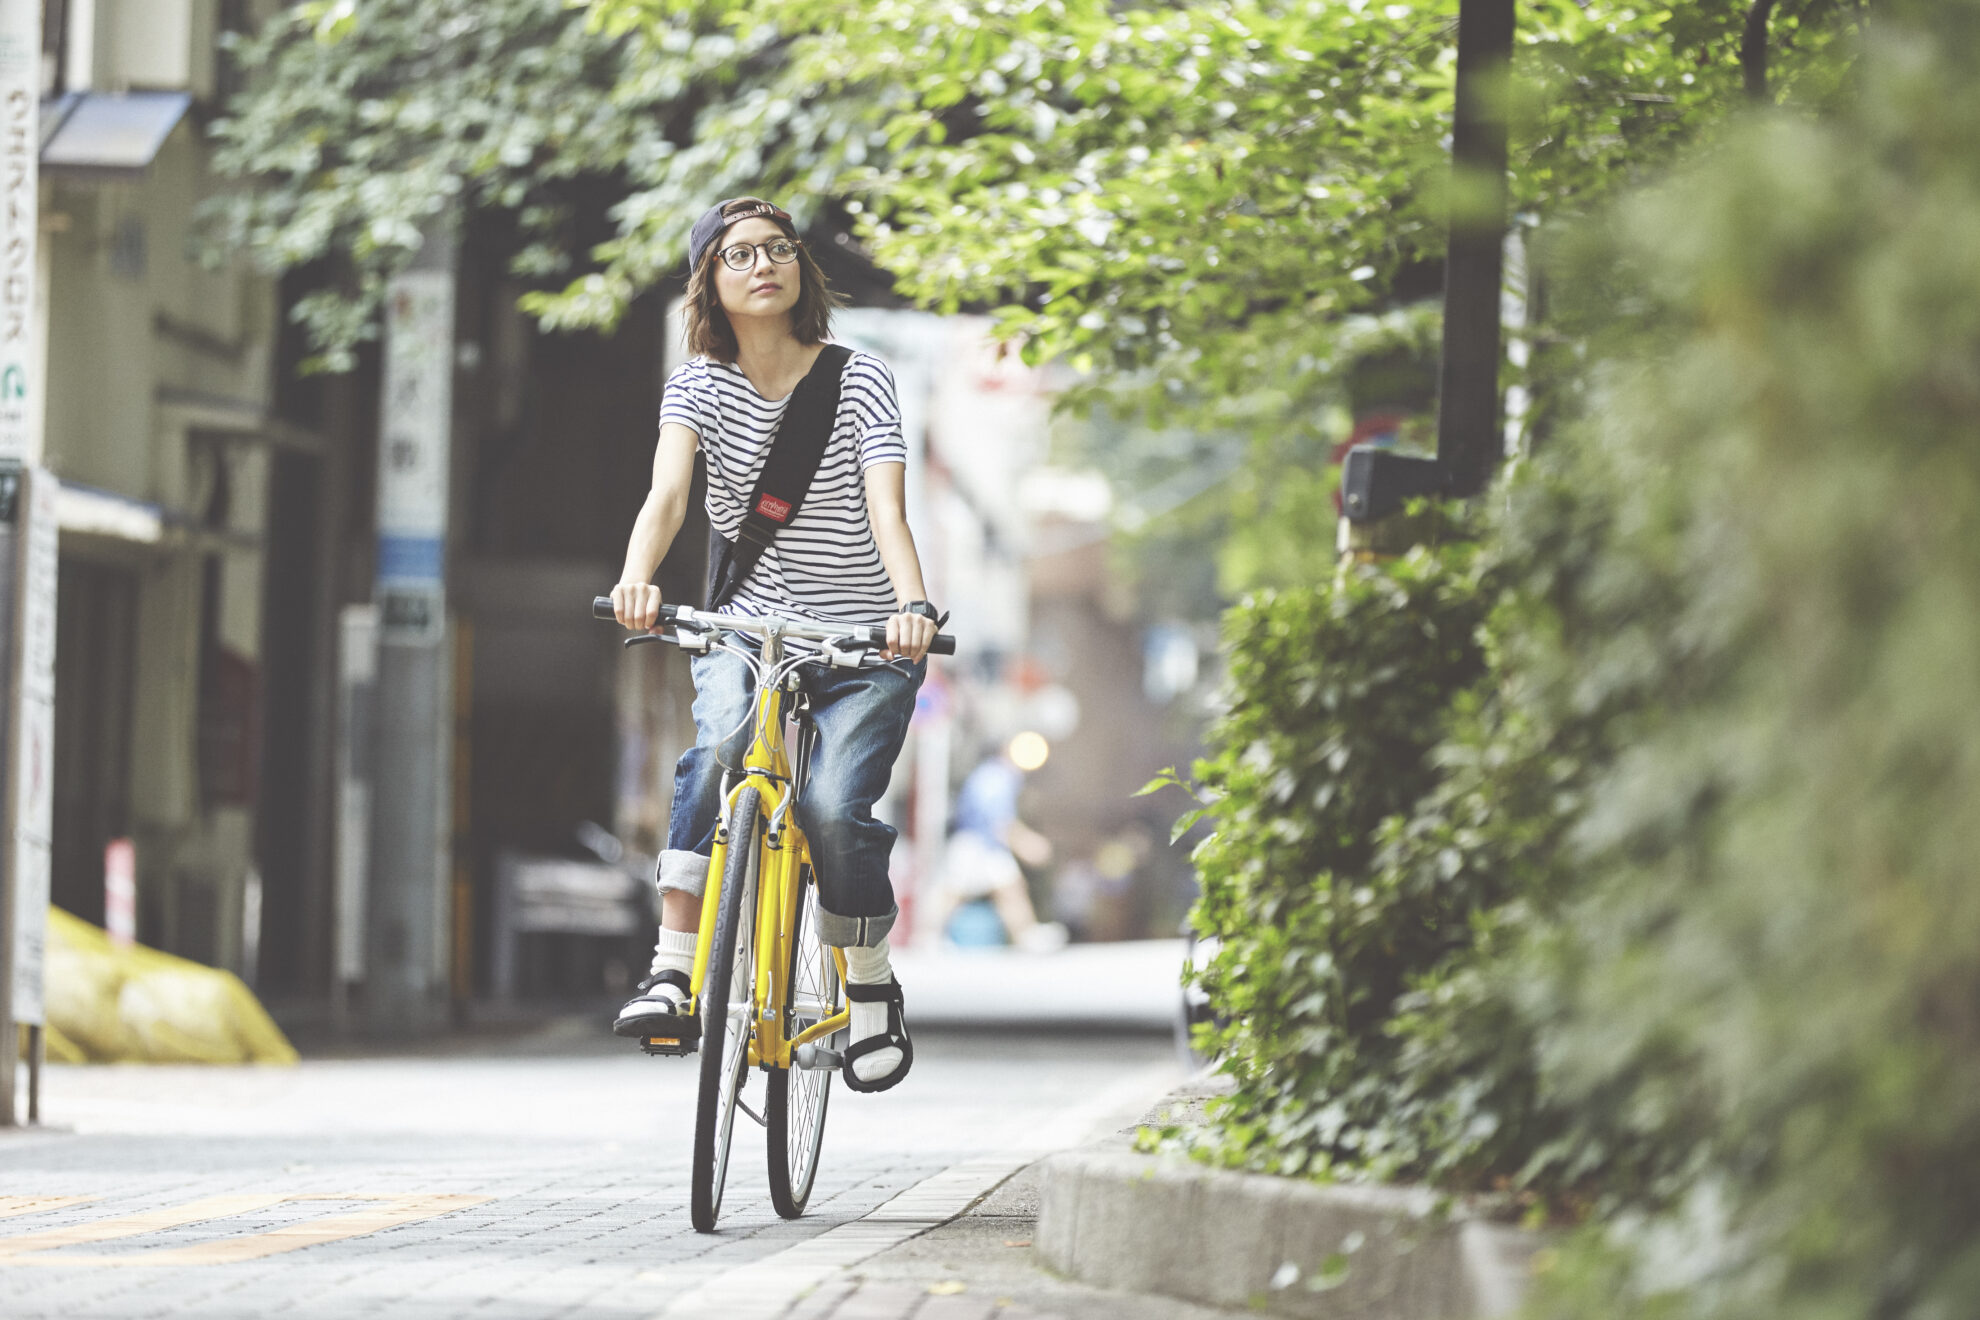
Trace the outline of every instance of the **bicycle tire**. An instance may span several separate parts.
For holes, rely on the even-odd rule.
[[[726,1178],[736,1105],[747,1073],[754,989],[752,932],[760,848],[758,791],[747,787],[739,792],[729,823],[727,850],[720,899],[699,1006],[703,1026],[690,1190],[691,1221],[697,1232],[713,1233]],[[736,1015],[729,1010],[732,993],[740,995],[744,1011]]]
[[[769,1073],[765,1115],[768,1132],[768,1178],[773,1206],[781,1217],[792,1220],[803,1214],[816,1179],[833,1072],[793,1067],[773,1070]],[[828,1017],[839,1002],[838,972],[829,948],[814,938],[807,944],[806,935],[817,928],[817,896],[815,884],[806,883],[793,933],[788,985],[791,1002],[814,998],[822,1004]],[[794,1013],[791,1035],[820,1019]]]

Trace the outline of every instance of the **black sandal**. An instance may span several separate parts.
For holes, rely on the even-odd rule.
[[[691,1001],[691,980],[686,972],[671,969],[652,974],[637,985],[638,995],[622,1008],[612,1027],[613,1034],[624,1037],[647,1037],[654,1036],[678,1037],[699,1034],[698,1016],[684,1010]],[[661,985],[673,986],[680,991],[681,997],[670,1012],[654,1000],[651,1010],[635,1013],[630,1012],[650,991]]]
[[[846,1086],[856,1092],[873,1093],[884,1091],[899,1083],[909,1072],[914,1056],[905,1021],[902,989],[897,979],[890,978],[888,983],[869,985],[847,983],[845,990],[848,1001],[864,1003],[881,1002],[888,1004],[888,1025],[886,1031],[853,1043],[844,1052],[841,1071]],[[901,1061],[892,1071],[878,1078],[867,1080],[859,1078],[852,1065],[859,1059],[887,1047],[901,1050]]]

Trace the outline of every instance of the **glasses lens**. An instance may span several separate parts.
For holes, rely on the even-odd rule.
[[[774,263],[787,264],[794,260],[797,253],[797,245],[793,241],[786,239],[780,239],[771,241],[766,250]]]
[[[723,262],[733,270],[746,270],[754,264],[755,258],[754,246],[747,244],[736,244],[723,250],[721,254]]]

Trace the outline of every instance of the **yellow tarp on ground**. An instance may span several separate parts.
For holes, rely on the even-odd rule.
[[[59,909],[50,908],[45,969],[46,1045],[49,1058],[64,1062],[295,1063],[297,1053],[248,988],[232,974],[142,946],[118,947],[102,930]]]

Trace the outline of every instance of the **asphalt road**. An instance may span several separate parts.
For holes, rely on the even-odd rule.
[[[306,1061],[295,1068],[51,1067],[44,1092],[48,1131],[0,1134],[0,1313],[10,1317],[626,1317],[818,1314],[836,1296],[858,1311],[862,1263],[913,1257],[912,1243],[977,1202],[1039,1155],[1130,1121],[1179,1076],[1169,1040],[1158,1035],[918,1032],[915,1074],[895,1092],[862,1097],[835,1086],[819,1185],[805,1219],[782,1222],[768,1204],[761,1131],[741,1119],[719,1233],[699,1236],[688,1225],[686,1180],[694,1061],[645,1059],[583,1021],[514,1041],[444,1045],[422,1054]],[[962,1292],[967,1280],[937,1280],[929,1286]]]

